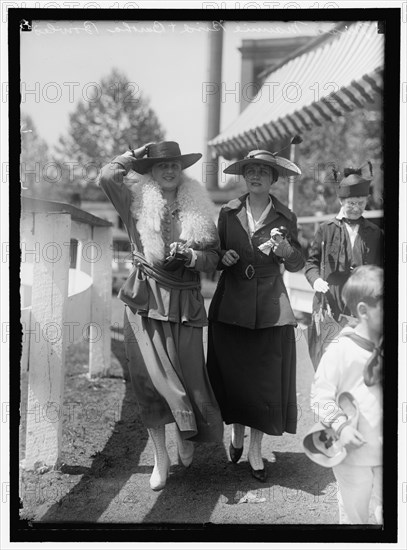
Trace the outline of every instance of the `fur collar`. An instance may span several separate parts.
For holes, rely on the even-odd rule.
[[[144,255],[149,263],[157,263],[164,260],[165,248],[161,230],[161,223],[164,217],[164,209],[166,204],[158,184],[150,174],[143,175],[137,174],[135,179],[126,182],[132,194],[131,214],[137,219],[136,228],[140,235]],[[189,246],[200,243],[205,244],[216,242],[217,234],[214,222],[214,206],[206,191],[200,183],[182,174],[181,184],[178,189],[177,200],[179,207],[179,216],[182,229],[180,239],[187,242]]]

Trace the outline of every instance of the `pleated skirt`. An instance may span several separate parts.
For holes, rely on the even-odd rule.
[[[199,327],[191,327],[184,324],[157,320],[134,313],[126,305],[124,323],[124,334],[125,346],[132,386],[135,393],[141,418],[147,429],[175,422],[180,430],[183,438],[193,441],[212,442],[221,442],[223,438],[223,423],[219,407],[210,384],[206,368],[203,347],[203,329]]]
[[[295,333],[293,325],[279,326],[253,330],[238,326],[213,321],[209,323],[208,336],[208,352],[207,365],[210,381],[221,410],[223,419],[226,424],[237,423],[254,428],[271,435],[281,435],[285,432],[295,434],[297,423],[296,368],[296,354]]]

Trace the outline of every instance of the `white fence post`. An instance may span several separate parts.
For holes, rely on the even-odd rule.
[[[90,377],[102,376],[107,374],[111,364],[111,336],[110,332],[111,320],[111,304],[112,282],[111,278],[112,260],[112,252],[111,239],[112,231],[110,227],[93,226],[94,259],[91,263],[92,290],[91,299],[91,310],[90,317],[91,321],[89,339],[90,344],[89,373]]]
[[[27,419],[25,468],[34,469],[38,466],[45,465],[54,467],[58,464],[61,445],[63,414],[63,397],[65,366],[64,324],[68,289],[69,265],[70,260],[69,247],[62,245],[70,240],[71,214],[59,212],[53,213],[33,213],[35,242],[39,245],[40,255],[39,260],[34,263],[33,271],[32,304],[29,357]]]
[[[22,246],[22,298],[25,306],[20,318],[23,326],[23,351],[21,359],[21,434],[25,439],[25,455],[24,466],[28,471],[42,467],[58,467],[60,459],[64,405],[65,352],[68,344],[79,341],[86,334],[85,327],[90,327],[89,341],[90,345],[89,369],[92,376],[107,374],[110,364],[111,282],[112,255],[111,242],[111,223],[70,205],[51,201],[23,198],[23,213],[21,222]],[[72,240],[77,240],[80,245],[78,262],[70,269]],[[71,326],[83,328],[78,331],[71,333]]]

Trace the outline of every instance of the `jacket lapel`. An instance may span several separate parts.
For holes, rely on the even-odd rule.
[[[249,235],[249,229],[247,219],[247,212],[245,203],[243,203],[242,207],[237,211],[236,216],[236,217],[247,234]]]
[[[261,229],[271,223],[275,221],[279,216],[279,215],[273,206],[272,206],[269,212],[266,217],[260,225],[259,225],[257,230]]]
[[[246,234],[249,242],[252,247],[252,244],[249,232],[249,228],[247,219],[247,215],[246,202],[245,202],[247,195],[245,195],[238,198],[239,199],[234,199],[228,203],[227,208],[231,210],[235,210],[235,216],[239,223],[242,228]]]

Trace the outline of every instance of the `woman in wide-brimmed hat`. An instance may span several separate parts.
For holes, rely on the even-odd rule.
[[[198,153],[182,154],[177,142],[165,141],[145,146],[117,157],[101,170],[100,184],[120,215],[127,229],[133,250],[134,267],[118,296],[126,303],[125,312],[124,338],[132,384],[135,391],[141,418],[151,436],[155,450],[155,466],[149,483],[153,490],[160,490],[165,486],[170,464],[165,442],[165,425],[175,422],[179,457],[184,466],[189,466],[193,458],[194,442],[207,441],[222,441],[223,425],[219,409],[211,389],[205,366],[202,333],[207,321],[203,298],[200,291],[200,272],[212,272],[218,261],[219,242],[212,216],[212,204],[201,184],[186,176],[183,170],[197,162],[203,156]],[[125,181],[124,176],[133,170],[133,177]]]
[[[297,411],[296,402],[296,355],[294,327],[296,323],[281,273],[282,264],[291,272],[299,271],[305,263],[297,236],[296,215],[270,193],[271,186],[280,176],[297,175],[301,173],[297,165],[266,150],[254,150],[243,159],[229,166],[224,172],[243,176],[247,186],[247,193],[223,206],[220,213],[218,226],[221,248],[221,260],[218,266],[222,273],[209,310],[208,357],[207,363],[210,380],[226,424],[232,424],[232,437],[229,448],[231,462],[237,462],[242,456],[245,426],[251,427],[248,457],[252,475],[260,481],[266,481],[267,474],[261,451],[262,434],[279,435],[296,432]]]

